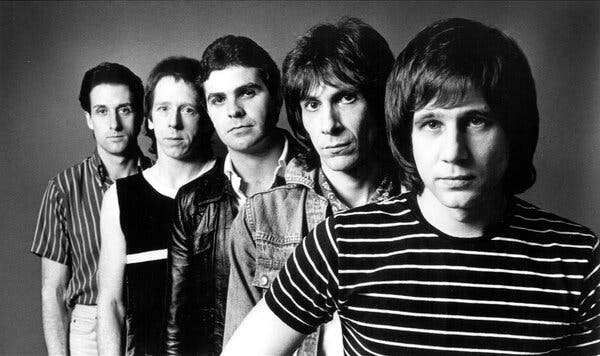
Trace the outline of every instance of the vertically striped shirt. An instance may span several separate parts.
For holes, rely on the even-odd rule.
[[[330,319],[333,311],[338,310],[341,319],[345,354],[357,355],[542,355],[554,353],[572,355],[595,355],[600,353],[600,303],[598,238],[588,229],[542,210],[516,198],[512,198],[503,223],[489,230],[480,238],[459,238],[446,235],[429,224],[420,213],[414,194],[405,194],[387,201],[351,210],[328,219],[307,236],[288,261],[265,298],[270,309],[289,326],[300,332],[309,333],[318,325]]]
[[[70,307],[76,304],[95,305],[98,292],[96,276],[100,247],[100,209],[103,195],[112,182],[97,152],[93,154],[80,163],[65,170],[49,181],[48,185],[44,193],[41,206],[37,220],[37,225],[31,249],[32,253],[68,266],[70,270],[70,277],[67,288],[65,299]],[[138,161],[138,172],[151,165],[151,161],[140,154]]]

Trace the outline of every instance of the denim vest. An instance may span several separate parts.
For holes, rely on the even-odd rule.
[[[305,170],[297,159],[292,159],[287,166],[285,176],[286,184],[255,195],[248,199],[243,208],[243,213],[239,214],[232,228],[238,236],[233,239],[252,240],[254,248],[249,253],[254,256],[254,261],[232,261],[232,263],[243,266],[253,266],[248,270],[240,272],[251,276],[251,286],[232,285],[232,279],[230,279],[230,291],[228,303],[228,308],[238,305],[247,305],[248,301],[240,302],[231,296],[236,292],[231,288],[240,289],[250,288],[253,292],[260,291],[260,295],[254,296],[252,303],[257,302],[269,288],[288,259],[302,239],[331,213],[330,202],[316,191],[318,170]],[[297,351],[297,355],[301,356],[310,355],[317,355],[319,348],[319,340],[322,326],[317,331],[307,336]],[[400,192],[399,186],[392,185],[392,189],[376,199],[381,200]],[[231,257],[240,259],[247,258],[245,252]],[[240,322],[243,317],[238,314],[236,322]]]

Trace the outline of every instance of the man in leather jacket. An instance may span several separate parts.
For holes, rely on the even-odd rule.
[[[172,239],[169,249],[169,270],[167,313],[166,354],[220,354],[222,343],[229,269],[227,254],[230,238],[229,230],[232,221],[248,196],[283,183],[283,173],[289,160],[297,151],[295,141],[284,131],[276,128],[281,105],[280,76],[277,66],[266,51],[249,38],[229,35],[219,38],[206,48],[202,56],[200,74],[196,82],[203,91],[203,103],[220,139],[227,147],[228,153],[225,159],[219,159],[212,170],[181,188],[177,196],[177,214],[173,224]]]
[[[391,171],[390,155],[385,145],[384,104],[385,82],[393,63],[393,56],[385,39],[374,29],[358,19],[346,18],[335,24],[316,25],[300,38],[286,57],[283,66],[283,89],[288,119],[295,136],[309,149],[289,162],[285,175],[286,185],[257,194],[249,199],[232,225],[231,271],[228,293],[225,334],[225,344],[247,314],[268,289],[287,259],[305,235],[328,216],[355,207],[382,200],[400,193],[400,186]],[[298,355],[341,354],[341,332],[335,320],[322,329],[308,336],[298,350]]]

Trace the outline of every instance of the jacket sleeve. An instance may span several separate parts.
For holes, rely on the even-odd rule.
[[[188,235],[193,232],[187,228],[190,224],[191,215],[189,211],[191,203],[189,197],[183,196],[177,198],[177,211],[172,224],[168,257],[167,303],[166,330],[165,341],[166,345],[165,352],[169,355],[178,355],[185,354],[185,329],[189,321],[190,313],[188,313],[190,293],[189,289],[190,283],[190,262],[193,251],[191,249],[189,241],[193,236]]]
[[[233,222],[230,232],[231,233],[230,256],[230,269],[224,332],[224,341],[223,345],[226,345],[230,338],[246,316],[262,297],[262,290],[252,284],[255,275],[256,265],[256,245],[250,230],[247,219],[247,214],[250,213],[250,203],[248,200],[244,207]]]

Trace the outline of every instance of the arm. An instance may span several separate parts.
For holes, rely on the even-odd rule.
[[[299,332],[293,329],[278,318],[270,309],[263,298],[247,316],[226,345],[224,350],[221,356],[250,355],[289,355],[295,350],[306,335]]]
[[[41,262],[42,270],[42,314],[44,334],[48,355],[69,355],[68,343],[69,323],[69,313],[65,301],[65,294],[70,274],[68,266],[43,257]]]
[[[571,331],[571,341],[569,347],[569,354],[586,355],[600,355],[600,247],[598,238],[594,236],[595,240],[595,244],[590,256],[588,264],[587,272],[583,280],[577,316],[577,322],[572,324],[575,329]]]
[[[119,221],[119,208],[115,185],[112,185],[106,193],[103,200],[101,214],[101,249],[98,272],[99,284],[98,309],[98,327],[97,334],[99,354],[106,355],[116,355],[123,354],[123,346],[122,335],[125,310],[123,302],[123,294],[124,272],[126,260],[126,248],[125,239]]]
[[[330,235],[328,225],[329,219],[317,226],[315,230],[303,239],[278,275],[265,296],[245,319],[226,346],[226,352],[233,355],[242,353],[276,355],[289,353],[294,350],[305,335],[314,331],[317,326],[330,320],[335,310],[337,292],[337,256],[335,246],[335,238]]]
[[[185,329],[189,315],[188,310],[188,305],[190,294],[189,288],[190,258],[193,251],[189,250],[188,235],[186,228],[186,222],[187,218],[185,202],[178,194],[177,201],[177,211],[173,223],[171,231],[171,238],[169,247],[168,266],[169,271],[167,285],[167,321],[165,341],[165,353],[169,355],[179,355],[184,353],[185,339],[184,341]]]
[[[68,202],[63,192],[54,179],[49,181],[43,196],[37,220],[36,230],[31,248],[31,252],[41,257],[42,277],[42,287],[41,291],[42,303],[42,315],[44,334],[48,355],[69,355],[69,311],[67,307],[66,292],[70,277],[71,256],[69,231],[67,218]]]
[[[243,208],[233,222],[230,232],[231,240],[230,251],[230,270],[225,321],[224,338],[223,344],[226,345],[236,329],[238,328],[244,319],[262,297],[262,291],[252,284],[256,268],[256,246],[246,222],[246,210]]]

